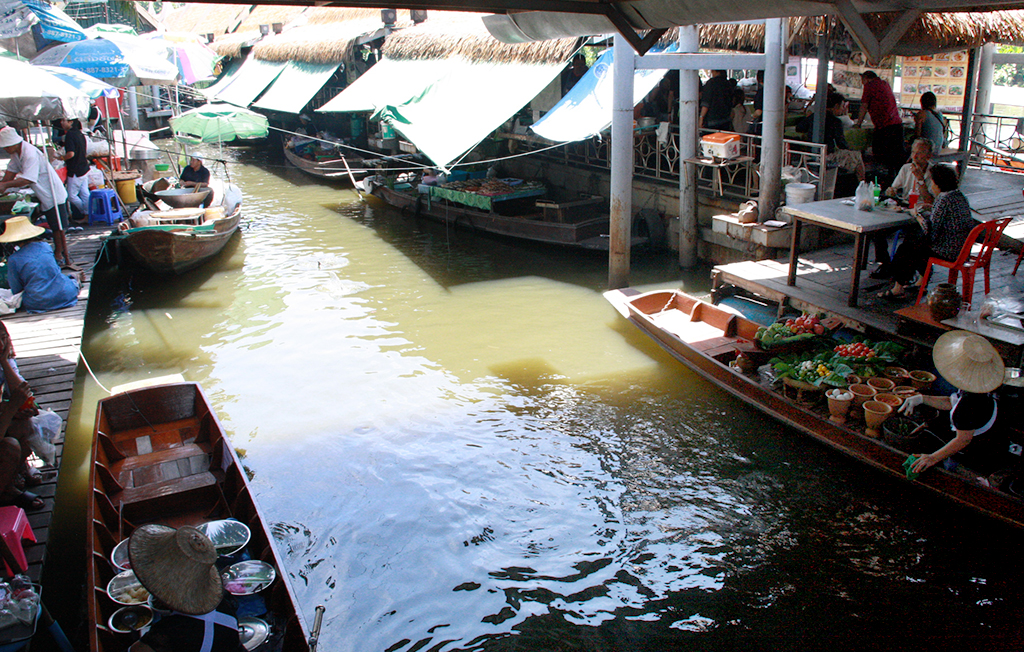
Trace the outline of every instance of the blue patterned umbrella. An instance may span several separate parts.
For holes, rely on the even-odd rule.
[[[162,58],[154,49],[145,42],[123,35],[111,34],[103,37],[57,45],[39,54],[32,60],[32,64],[59,66],[77,70],[117,86],[155,85],[166,85],[175,83],[178,73],[176,66]]]

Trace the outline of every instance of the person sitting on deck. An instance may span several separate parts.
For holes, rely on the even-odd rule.
[[[32,394],[29,384],[18,374],[13,344],[5,325],[0,321],[0,366],[4,370],[0,379],[3,383],[5,400],[0,409],[0,432],[4,433],[0,441],[0,504],[17,506],[28,511],[44,508],[43,499],[24,487],[40,485],[42,481],[41,475],[26,462],[31,452],[25,442],[33,432],[32,417],[39,413],[35,404],[28,404]]]
[[[931,170],[930,192],[936,198],[929,216],[915,207],[914,214],[921,229],[903,228],[904,240],[897,250],[892,262],[892,278],[894,282],[891,288],[879,294],[880,298],[901,299],[910,294],[905,291],[916,273],[923,273],[928,260],[932,256],[946,260],[956,260],[970,232],[979,223],[972,217],[968,200],[958,188],[958,176],[954,169],[947,165],[936,165]]]
[[[17,247],[7,258],[7,277],[11,291],[15,294],[22,293],[21,306],[30,313],[39,313],[74,306],[77,302],[78,294],[85,277],[83,272],[79,271],[73,276],[63,274],[57,265],[50,245],[39,239],[46,230],[31,224],[27,216],[17,216],[6,221],[4,230],[0,237],[0,243],[16,243]]]
[[[948,424],[956,436],[934,452],[917,454],[910,471],[920,473],[955,456],[971,469],[985,476],[1005,468],[1012,459],[1009,454],[1009,440],[999,420],[998,402],[995,392],[1004,382],[1004,363],[996,349],[982,336],[965,331],[950,331],[939,337],[933,348],[933,361],[939,374],[958,390],[950,396],[927,396],[918,394],[907,398],[899,411],[910,416],[918,405],[926,405],[949,413]]]
[[[224,598],[223,582],[216,566],[218,555],[210,539],[194,527],[184,526],[177,529],[157,524],[146,524],[135,530],[129,540],[129,555],[132,569],[140,583],[159,601],[171,609],[171,613],[162,617],[151,626],[148,632],[129,648],[129,652],[238,652],[242,649],[233,604]]]

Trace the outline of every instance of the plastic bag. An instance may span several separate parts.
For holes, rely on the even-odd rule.
[[[62,418],[50,409],[40,410],[38,415],[32,417],[33,421],[39,428],[46,441],[51,442],[58,438],[63,424]]]
[[[23,293],[13,294],[8,288],[0,288],[0,315],[13,314],[20,307]]]
[[[861,181],[857,187],[854,197],[854,202],[857,210],[868,211],[873,211],[874,207],[874,198],[872,186],[865,181]]]
[[[56,449],[51,442],[59,436],[62,423],[62,418],[51,410],[43,410],[37,415],[32,417],[33,433],[26,438],[24,443],[41,459],[47,464],[53,466],[56,462]]]

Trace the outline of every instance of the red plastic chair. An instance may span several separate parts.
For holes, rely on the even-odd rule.
[[[928,260],[915,305],[920,302],[926,291],[931,271],[933,265],[949,268],[949,283],[955,284],[959,275],[963,273],[963,300],[969,304],[972,300],[975,271],[980,267],[984,273],[984,286],[986,296],[990,291],[990,275],[989,270],[992,253],[1004,230],[1013,218],[1005,217],[982,223],[972,229],[957,259],[953,261],[932,257]],[[981,247],[976,253],[972,250],[979,240]]]

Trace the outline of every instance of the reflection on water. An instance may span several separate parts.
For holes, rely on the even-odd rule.
[[[99,273],[91,303],[86,355],[104,386],[178,371],[203,384],[246,464],[296,585],[306,618],[326,604],[322,650],[557,650],[869,648],[961,638],[1006,641],[1017,635],[1019,569],[1008,560],[1018,535],[939,504],[825,450],[704,383],[635,331],[601,298],[607,268],[603,256],[524,246],[445,229],[360,202],[351,191],[320,186],[251,152],[236,152],[231,175],[247,194],[245,230],[216,262],[175,281],[124,270]],[[681,278],[671,255],[635,255],[633,281],[707,289],[707,270]],[[93,411],[79,408],[70,429],[67,459],[83,468]],[[102,392],[83,377],[75,401],[92,406]]]

